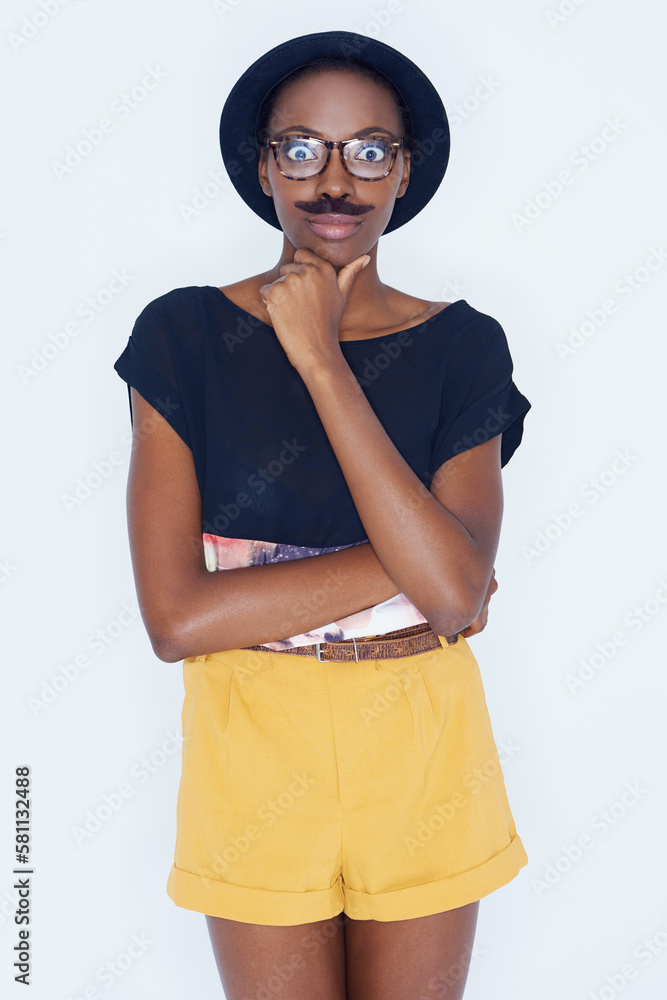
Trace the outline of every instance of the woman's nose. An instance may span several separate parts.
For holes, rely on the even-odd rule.
[[[352,192],[354,189],[353,179],[345,167],[342,158],[343,151],[338,147],[331,150],[329,161],[325,169],[316,179],[318,183],[318,190],[322,193],[329,191],[348,191]]]

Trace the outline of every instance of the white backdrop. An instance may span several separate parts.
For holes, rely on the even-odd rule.
[[[461,299],[499,319],[507,333],[519,388],[532,402],[522,444],[505,471],[505,513],[488,628],[469,641],[480,665],[513,813],[530,862],[511,883],[482,900],[466,999],[660,1000],[667,984],[667,910],[665,903],[664,703],[667,552],[663,522],[666,229],[664,85],[665,4],[648,0],[504,0],[340,0],[334,5],[249,0],[160,2],[17,0],[3,3],[0,25],[3,159],[0,246],[4,276],[2,369],[4,502],[0,548],[4,650],[0,870],[0,982],[5,997],[25,996],[15,976],[14,768],[30,765],[32,814],[31,997],[47,1000],[218,997],[221,991],[203,915],[174,906],[164,890],[173,855],[180,758],[181,667],[155,658],[137,610],[124,515],[130,427],[127,388],[112,369],[144,304],[176,286],[229,283],[275,264],[282,235],[255,217],[237,196],[222,167],[217,134],[221,106],[237,78],[258,55],[295,34],[341,28],[379,38],[410,56],[432,78],[451,116],[453,149],[447,175],[434,199],[414,221],[381,239],[378,264],[383,281],[426,299]]]

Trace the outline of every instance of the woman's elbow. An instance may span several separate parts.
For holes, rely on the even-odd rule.
[[[157,658],[166,663],[173,663],[183,659],[184,655],[171,636],[161,636],[149,635],[153,650]]]
[[[422,612],[433,631],[440,636],[449,636],[457,634],[473,622],[479,614],[483,601],[477,592],[469,588],[465,588],[453,595],[450,589],[446,598],[442,599],[436,607]]]
[[[181,580],[177,585],[171,580],[168,584],[143,592],[139,601],[141,616],[155,655],[164,662],[171,663],[202,652],[201,650],[192,651],[197,642],[196,632],[199,617],[194,609],[201,608],[200,594],[194,581],[185,586]]]
[[[176,633],[173,629],[167,628],[157,628],[146,625],[146,629],[153,651],[157,658],[166,663],[172,663],[185,658]]]
[[[154,653],[163,662],[172,663],[182,659],[189,654],[184,651],[183,635],[184,631],[178,616],[171,610],[153,608],[142,613],[142,619]]]

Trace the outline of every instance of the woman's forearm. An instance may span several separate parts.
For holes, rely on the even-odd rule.
[[[366,542],[330,553],[278,563],[210,572],[205,569],[183,584],[171,607],[165,608],[162,617],[163,625],[150,633],[155,654],[168,663],[185,657],[276,641],[309,631],[388,600],[400,592],[380,563],[370,543]]]
[[[400,589],[440,634],[455,633],[462,616],[473,618],[488,583],[488,554],[480,552],[475,541],[461,521],[442,505],[422,483],[389,438],[340,351],[325,360],[300,370],[338,460],[367,535],[381,563]]]

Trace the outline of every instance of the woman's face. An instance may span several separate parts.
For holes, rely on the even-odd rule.
[[[272,151],[264,147],[259,164],[259,181],[265,193],[273,198],[275,210],[283,232],[295,249],[308,248],[335,265],[342,266],[367,252],[375,245],[389,222],[396,198],[401,197],[407,188],[410,170],[409,151],[399,148],[392,171],[384,178],[370,182],[355,178],[345,169],[338,149],[332,150],[328,165],[320,176],[296,181],[285,177],[279,170]],[[373,127],[373,134],[397,140],[403,136],[399,113],[390,94],[373,81],[346,71],[327,70],[301,78],[285,89],[275,105],[269,124],[269,138],[274,139],[293,134],[309,135],[328,140],[342,140],[355,137],[358,132]],[[331,199],[335,203],[331,211],[341,211],[341,206],[360,206],[369,210],[342,217],[360,224],[357,228],[351,225],[349,235],[335,239],[316,233],[307,220],[317,221],[319,213],[313,207],[322,208]]]

